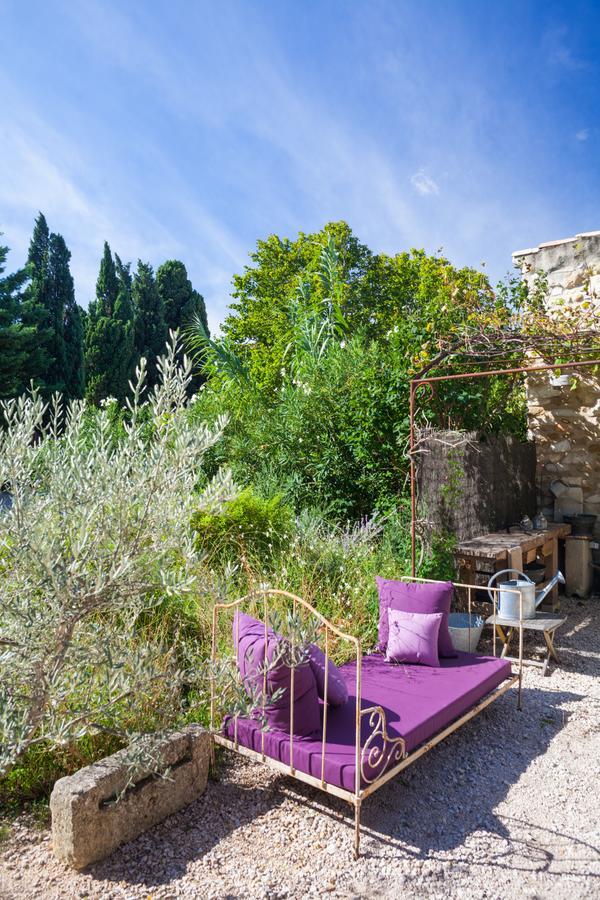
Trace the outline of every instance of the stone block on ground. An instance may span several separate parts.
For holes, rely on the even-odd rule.
[[[191,725],[179,731],[161,737],[152,750],[159,772],[167,773],[165,778],[150,769],[135,772],[135,782],[128,786],[131,774],[130,756],[127,748],[56,782],[50,799],[53,849],[58,857],[78,869],[104,858],[122,844],[128,842],[197,798],[206,788],[211,748],[211,735],[199,726]]]

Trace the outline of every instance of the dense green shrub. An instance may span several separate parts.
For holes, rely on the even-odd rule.
[[[260,497],[250,488],[246,488],[235,498],[226,504],[219,510],[197,512],[192,519],[192,528],[196,534],[199,547],[208,552],[211,558],[230,559],[238,559],[242,556],[260,560],[271,558],[289,541],[293,528],[293,512],[283,501],[280,495],[267,498]]]

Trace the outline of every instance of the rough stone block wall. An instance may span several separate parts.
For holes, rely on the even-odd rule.
[[[536,442],[538,465],[538,503],[549,517],[554,514],[554,496],[549,486],[556,481],[562,481],[574,505],[573,510],[599,515],[595,535],[600,537],[600,378],[581,369],[566,386],[554,385],[554,374],[537,374],[527,377],[527,390],[530,437]],[[536,248],[516,252],[513,257],[528,282],[534,284],[539,272],[545,273],[548,283],[548,306],[550,310],[562,301],[573,306],[584,303],[600,304],[600,231],[578,235],[574,238],[543,244]]]
[[[535,485],[536,457],[534,444],[505,436],[492,436],[481,442],[475,433],[432,431],[419,434],[418,483],[418,512],[429,539],[441,529],[454,534],[460,542],[490,531],[502,530],[519,521],[525,513],[531,516],[535,514]]]

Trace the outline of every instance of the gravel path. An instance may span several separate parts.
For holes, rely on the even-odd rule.
[[[556,636],[563,666],[544,679],[536,668],[526,668],[523,713],[518,712],[512,691],[370,798],[363,807],[362,859],[353,862],[350,806],[230,754],[225,755],[218,775],[201,799],[84,873],[74,873],[52,857],[48,832],[35,831],[23,821],[17,823],[0,859],[0,898],[73,898],[274,898],[330,895],[334,897],[554,898],[599,898],[600,894],[600,599],[584,603],[564,602],[568,623]]]

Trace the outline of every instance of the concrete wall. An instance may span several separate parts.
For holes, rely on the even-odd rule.
[[[527,381],[529,424],[530,435],[537,445],[538,473],[538,501],[548,516],[554,513],[554,496],[549,487],[556,482],[563,482],[557,486],[564,501],[572,511],[580,511],[600,515],[600,383],[598,378],[583,370],[565,387],[552,386],[553,376],[544,373],[530,376]],[[514,262],[522,269],[524,277],[531,285],[542,271],[548,279],[548,307],[551,312],[561,301],[575,308],[581,304],[600,306],[600,231],[577,235],[573,238],[542,244],[538,247],[513,253]],[[595,533],[600,537],[600,518]]]
[[[441,528],[456,535],[458,540],[465,540],[490,531],[504,529],[520,520],[525,513],[532,517],[535,513],[535,483],[536,457],[534,444],[521,442],[512,437],[492,436],[485,441],[479,441],[476,434],[460,434],[455,432],[432,431],[421,432],[419,442],[418,479],[419,515],[430,536]]]

